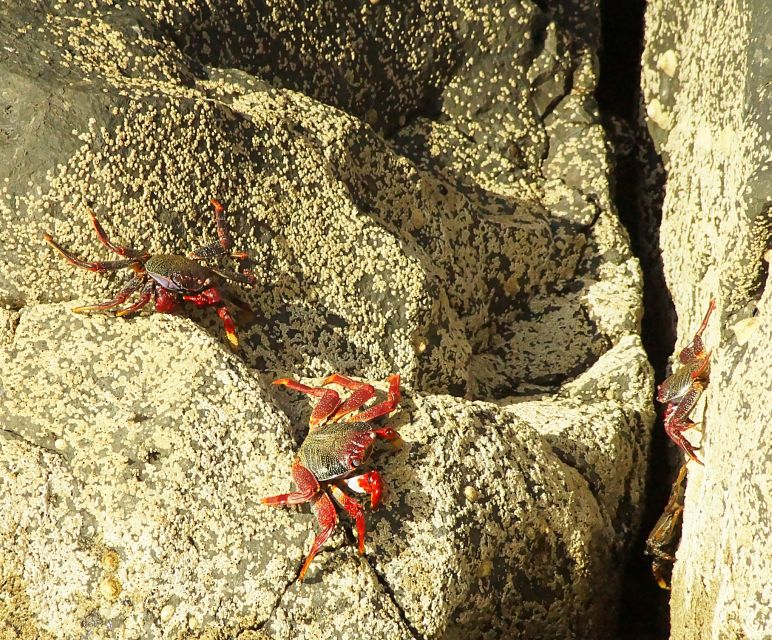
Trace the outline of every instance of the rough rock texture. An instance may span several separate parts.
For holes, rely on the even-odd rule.
[[[372,638],[604,637],[613,629],[619,572],[638,521],[651,422],[651,372],[639,340],[640,276],[608,197],[606,143],[594,104],[596,11],[568,3],[540,8],[531,2],[451,4],[334,3],[315,14],[282,4],[258,12],[250,3],[139,2],[117,8],[107,1],[84,6],[50,2],[35,11],[22,2],[0,10],[0,76],[10,79],[0,96],[0,349],[0,621],[23,635],[108,637],[118,628],[127,637],[184,637],[358,638],[365,627]],[[289,467],[310,413],[308,399],[268,387],[277,374],[315,379],[336,370],[377,382],[393,371],[402,375],[406,397],[393,419],[408,444],[398,452],[380,451],[375,460],[390,488],[382,508],[368,516],[367,556],[359,558],[346,522],[319,554],[302,586],[295,579],[315,526],[308,509],[269,509],[257,499],[290,488]],[[222,330],[211,312],[124,319],[73,315],[72,303],[108,298],[126,276],[105,276],[74,269],[41,243],[44,230],[80,255],[106,258],[87,221],[83,204],[89,200],[114,239],[155,251],[186,252],[212,233],[209,196],[224,201],[238,247],[250,249],[259,283],[247,296],[259,317],[241,325],[242,359],[224,350]]]
[[[648,7],[643,83],[651,134],[664,158],[668,176],[660,238],[667,282],[679,316],[677,349],[692,337],[712,295],[717,298],[718,308],[704,337],[713,351],[711,383],[695,415],[704,422],[701,456],[706,466],[690,465],[682,541],[675,566],[671,601],[673,638],[768,638],[772,633],[772,546],[772,484],[772,288],[769,281],[772,242],[770,124],[771,95],[769,38],[772,31],[772,10],[767,2],[733,2],[720,6],[698,2],[654,1]]]

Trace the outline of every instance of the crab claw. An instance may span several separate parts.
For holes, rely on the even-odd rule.
[[[359,493],[365,493],[371,496],[370,504],[372,509],[376,509],[381,500],[383,491],[383,483],[380,475],[378,471],[371,471],[364,474],[352,477],[344,480],[345,484],[352,490]]]

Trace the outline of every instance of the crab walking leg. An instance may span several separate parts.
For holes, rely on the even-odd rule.
[[[698,424],[688,419],[678,423],[669,423],[665,425],[665,430],[670,439],[675,443],[693,460],[697,463],[704,466],[704,463],[696,456],[696,450],[684,436],[682,432]]]
[[[400,376],[396,374],[388,377],[389,387],[387,400],[372,407],[360,413],[349,416],[345,422],[369,422],[381,416],[386,415],[395,410],[401,399],[400,386]]]
[[[315,538],[310,551],[304,563],[299,576],[299,581],[303,581],[305,575],[313,559],[321,547],[328,539],[337,524],[338,520],[336,509],[331,499],[326,493],[322,492],[312,501],[312,508],[315,513],[321,529]]]
[[[217,267],[210,267],[210,270],[216,273],[226,279],[243,284],[255,285],[257,282],[257,278],[250,271],[238,272],[225,268]]]
[[[93,210],[87,206],[90,217],[98,238],[102,244],[119,255],[129,258],[146,257],[150,255],[143,252],[135,250],[130,247],[123,245],[115,245],[109,238],[97,218]]]
[[[298,487],[298,491],[274,496],[261,499],[261,503],[275,506],[286,505],[295,505],[312,501],[312,507],[322,530],[315,538],[312,548],[304,563],[299,578],[301,582],[311,562],[321,546],[328,538],[337,523],[337,514],[333,503],[327,494],[320,491],[320,485],[313,473],[305,467],[296,459],[293,464],[292,471],[292,477]]]
[[[366,524],[364,516],[364,509],[358,502],[347,495],[337,485],[330,485],[330,492],[335,502],[341,506],[354,520],[356,525],[358,537],[358,549],[360,555],[364,555],[365,549]]]
[[[138,300],[129,307],[119,310],[114,314],[118,317],[122,317],[134,313],[146,305],[151,299],[156,286],[154,282],[151,281],[144,287]]]
[[[43,239],[49,244],[58,252],[70,263],[84,269],[95,272],[104,272],[113,271],[128,267],[137,264],[137,261],[131,259],[111,261],[86,261],[78,258],[66,250],[54,240],[50,234],[44,232]]]
[[[218,236],[218,240],[214,242],[196,249],[188,254],[190,258],[197,259],[205,259],[217,257],[228,254],[233,245],[233,241],[226,221],[223,216],[224,210],[223,206],[215,199],[210,199],[210,202],[214,208],[215,212],[215,222]],[[237,251],[230,253],[230,256],[237,259],[246,259],[249,253]]]
[[[212,287],[197,294],[189,295],[183,295],[183,299],[193,303],[199,307],[213,306],[223,323],[232,351],[239,351],[239,341],[235,329],[235,324],[232,317],[220,295],[216,288]]]
[[[299,491],[264,498],[260,499],[262,503],[276,506],[283,505],[295,505],[305,503],[311,501],[315,495],[320,491],[320,486],[318,481],[311,471],[302,465],[296,458],[292,467],[292,476]]]
[[[343,404],[339,406],[331,417],[331,421],[335,422],[339,420],[344,416],[358,409],[369,400],[376,395],[375,388],[369,384],[356,381],[337,373],[334,373],[323,380],[322,385],[337,384],[354,391],[351,395]]]
[[[312,430],[328,419],[333,414],[340,404],[340,398],[338,393],[334,390],[308,386],[289,378],[275,379],[272,384],[286,386],[287,388],[320,398],[319,402],[313,410],[309,420],[309,425]]]
[[[664,418],[665,428],[667,435],[695,461],[699,464],[703,464],[696,455],[695,449],[681,433],[697,424],[687,417],[697,402],[704,388],[700,381],[695,381],[691,389],[678,404],[672,404],[667,407]]]
[[[689,391],[686,393],[681,401],[677,403],[672,411],[668,410],[665,419],[666,424],[671,423],[677,424],[682,422],[688,415],[694,407],[699,399],[704,389],[703,384],[699,381],[694,381]]]
[[[107,310],[120,305],[127,300],[129,296],[139,289],[145,279],[142,277],[136,276],[127,283],[113,299],[93,305],[73,308],[73,312],[78,313]]]
[[[211,197],[210,202],[214,208],[215,212],[215,221],[219,243],[224,253],[232,249],[233,241],[226,223],[223,216],[224,210],[223,206],[218,201]]]
[[[701,337],[707,326],[710,317],[715,307],[715,299],[711,299],[709,305],[708,309],[699,328],[695,334],[691,344],[680,351],[679,356],[679,360],[683,363],[687,363],[695,358],[702,357],[705,352],[703,342]]]

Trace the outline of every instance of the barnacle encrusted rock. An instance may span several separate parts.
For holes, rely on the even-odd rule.
[[[0,33],[15,51],[0,48],[0,72],[12,80],[2,99],[0,153],[0,315],[0,437],[0,584],[12,591],[14,624],[62,638],[123,628],[127,637],[237,636],[358,638],[365,620],[371,638],[484,636],[563,637],[611,633],[620,568],[638,519],[651,420],[651,373],[639,340],[640,276],[608,197],[606,144],[592,94],[595,85],[596,9],[565,5],[553,13],[528,1],[497,5],[340,3],[313,14],[282,3],[265,12],[246,3],[142,1],[84,7],[56,2],[40,12],[17,5],[1,9]],[[315,522],[309,512],[259,506],[257,498],[289,489],[289,466],[307,425],[309,401],[269,388],[272,377],[290,375],[312,381],[333,371],[377,381],[399,371],[406,391],[401,412],[393,416],[408,444],[401,452],[375,457],[390,490],[381,509],[369,515],[368,555],[359,558],[342,526],[319,555],[302,587],[294,582]],[[78,271],[43,246],[44,230],[79,255],[107,259],[84,214],[89,200],[114,239],[153,251],[185,253],[213,231],[209,197],[223,201],[238,247],[250,249],[259,285],[246,294],[258,319],[239,328],[244,360],[228,355],[211,312],[123,319],[72,315],[72,303],[105,299],[118,289],[122,278]]]
[[[772,173],[770,169],[770,4],[754,1],[717,7],[708,3],[657,0],[647,5],[643,81],[650,131],[666,164],[667,184],[660,234],[664,271],[679,318],[677,349],[691,338],[712,296],[717,299],[717,309],[703,337],[712,352],[711,382],[693,418],[703,424],[703,435],[690,431],[687,436],[699,446],[705,466],[689,465],[682,538],[673,575],[671,605],[673,638],[768,638],[772,632],[772,582],[770,578],[772,522],[769,479],[772,472],[772,355],[770,262],[772,258]]]

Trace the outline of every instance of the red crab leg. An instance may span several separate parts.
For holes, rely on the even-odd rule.
[[[227,252],[233,246],[233,241],[223,217],[224,209],[222,205],[218,201],[211,197],[210,202],[214,208],[215,212],[215,220],[219,243],[224,251]]]
[[[312,547],[302,567],[299,577],[299,581],[302,582],[310,564],[320,548],[329,537],[338,522],[337,512],[333,503],[329,496],[323,492],[314,499],[312,503],[312,507],[322,530],[318,533],[313,542]]]
[[[333,414],[340,404],[340,398],[337,392],[331,389],[327,389],[315,387],[311,387],[289,378],[283,378],[272,381],[274,385],[282,385],[293,390],[320,398],[320,400],[312,412],[309,421],[311,429],[313,429],[328,419]]]
[[[329,384],[338,384],[353,391],[350,397],[341,405],[337,409],[334,414],[330,418],[332,422],[337,422],[344,416],[358,409],[369,400],[376,395],[375,389],[372,385],[365,383],[356,381],[337,373],[333,373],[322,381],[323,386]]]
[[[696,455],[695,449],[687,439],[683,436],[682,432],[698,424],[687,417],[688,414],[694,406],[702,390],[702,385],[695,383],[698,389],[693,389],[685,396],[684,401],[676,405],[668,405],[664,417],[664,425],[666,433],[671,439],[674,442],[688,454],[690,458],[701,465],[703,464]],[[684,406],[688,399],[689,404],[686,408]]]
[[[293,462],[292,471],[292,476],[299,491],[260,499],[263,504],[276,505],[295,505],[311,501],[314,496],[319,492],[320,486],[316,478],[311,471],[306,468],[297,459]]]
[[[298,580],[302,581],[311,562],[321,546],[329,537],[337,522],[337,515],[334,505],[328,495],[324,492],[320,493],[320,486],[315,476],[296,459],[293,464],[292,471],[292,476],[298,488],[297,492],[287,493],[261,499],[262,503],[275,506],[284,505],[295,505],[311,501],[313,509],[322,530],[315,538],[311,550],[304,563]]]
[[[375,405],[360,413],[349,416],[345,422],[368,422],[391,412],[396,408],[400,401],[401,397],[399,385],[400,385],[400,376],[396,374],[388,377],[389,389],[386,401]]]
[[[144,252],[135,250],[129,247],[122,245],[116,245],[111,242],[103,228],[99,222],[93,210],[87,206],[94,228],[101,243],[119,255],[130,258],[148,257],[150,255]]]
[[[711,299],[709,305],[708,309],[698,330],[695,334],[691,344],[684,348],[679,354],[679,359],[682,363],[686,363],[704,354],[704,346],[701,337],[707,326],[711,314],[715,308],[715,299]]]
[[[118,317],[126,316],[136,312],[143,307],[150,301],[156,286],[155,282],[150,281],[143,289],[140,296],[136,302],[130,306],[124,309],[119,310],[114,314]]]
[[[210,202],[214,208],[215,212],[215,220],[218,238],[218,241],[199,248],[189,253],[189,257],[196,259],[203,259],[216,257],[224,255],[229,252],[232,247],[233,241],[226,222],[223,216],[224,210],[223,206],[215,199],[210,199]],[[248,258],[248,253],[235,251],[230,254],[231,257],[242,260]]]
[[[679,423],[683,421],[694,408],[704,389],[703,384],[698,380],[694,380],[689,390],[671,411],[666,411],[666,422],[672,422]]]
[[[330,491],[333,498],[355,521],[358,535],[358,546],[359,554],[363,555],[365,551],[366,524],[364,516],[364,510],[360,503],[348,496],[337,485],[330,485]]]
[[[132,260],[128,259],[124,260],[108,261],[86,261],[78,258],[70,253],[55,241],[50,234],[44,233],[43,238],[70,263],[74,265],[93,272],[104,272],[113,271],[128,267],[137,264],[137,260]]]
[[[183,299],[192,303],[200,307],[213,306],[223,323],[232,351],[239,351],[239,341],[235,329],[235,325],[229,311],[216,288],[212,287],[197,294],[191,295],[183,295]]]
[[[124,285],[114,299],[93,305],[73,308],[73,311],[77,313],[96,311],[100,311],[110,309],[119,305],[126,301],[130,295],[139,289],[145,279],[137,275]]]
[[[704,463],[696,456],[696,450],[687,439],[683,436],[682,432],[694,426],[696,424],[688,418],[678,423],[674,422],[666,423],[665,428],[666,433],[671,439],[675,443],[693,460],[697,463],[704,466]]]
[[[379,472],[375,470],[363,474],[344,479],[343,481],[350,489],[359,493],[369,494],[371,497],[371,508],[375,509],[380,503],[383,491],[383,483]]]

